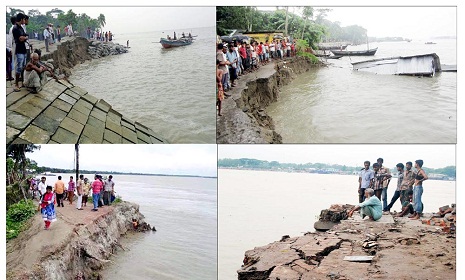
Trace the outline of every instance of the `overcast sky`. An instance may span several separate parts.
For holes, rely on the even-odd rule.
[[[163,174],[182,175],[216,176],[217,160],[216,145],[182,145],[178,144],[160,145],[147,145],[111,144],[107,145],[101,144],[92,145],[86,144],[80,146],[80,169],[92,170]],[[27,153],[27,157],[37,162],[39,166],[73,169],[74,163],[74,145],[58,144],[50,144],[46,145],[40,145],[41,149],[31,153]]]
[[[455,145],[348,145],[296,145],[259,145],[218,145],[218,155],[219,159],[226,158],[252,158],[270,161],[278,161],[282,163],[317,163],[338,164],[352,166],[363,166],[363,162],[368,159],[372,164],[379,158],[384,158],[384,163],[387,167],[394,168],[397,163],[413,162],[418,159],[424,160],[424,167],[433,168],[439,168],[447,166],[455,165]]]
[[[14,5],[7,6],[24,10],[26,13],[32,9],[37,9],[43,14],[55,8],[59,8],[65,12],[72,9],[74,13],[79,14],[85,13],[92,18],[97,18],[101,13],[105,15],[106,23],[103,31],[111,31],[116,34],[156,31],[164,30],[185,29],[188,31],[194,28],[215,26],[216,22],[216,11],[215,7],[120,7],[114,7],[102,6],[98,7],[70,6],[44,6],[45,2],[40,2],[41,6],[26,6],[21,2],[19,3],[24,6]],[[125,6],[132,3],[124,3]],[[117,5],[116,2],[111,4]]]
[[[456,18],[457,11],[456,7],[333,7],[314,6],[314,9],[319,9],[328,8],[333,10],[327,13],[327,19],[333,22],[339,21],[342,27],[353,25],[358,25],[366,28],[369,36],[383,37],[396,36],[414,39],[428,39],[439,36],[455,36],[457,23]],[[301,7],[290,7],[290,12],[301,14]],[[259,9],[271,10],[275,10],[277,7],[259,7]]]

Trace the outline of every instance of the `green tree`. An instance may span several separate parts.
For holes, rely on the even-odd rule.
[[[106,20],[104,15],[102,14],[100,14],[97,19],[99,27],[99,28],[103,28],[106,24]]]

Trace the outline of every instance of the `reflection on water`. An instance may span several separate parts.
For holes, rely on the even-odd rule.
[[[215,85],[214,76],[215,66],[213,58],[214,52],[208,52],[206,46],[213,46],[215,42],[215,27],[194,29],[192,33],[198,36],[194,43],[188,46],[170,49],[163,49],[159,43],[160,37],[166,37],[166,32],[155,32],[131,34],[119,34],[114,41],[126,46],[126,41],[130,40],[130,48],[128,53],[91,61],[76,67],[71,78],[71,82],[85,89],[90,93],[107,101],[118,111],[132,120],[137,121],[153,129],[157,134],[166,139],[171,143],[216,143],[216,118],[214,102]]]
[[[290,84],[281,89],[279,100],[268,107],[267,111],[275,121],[276,131],[282,135],[284,143],[456,143],[456,102],[457,98],[456,73],[440,73],[432,78],[423,78],[406,76],[378,75],[372,73],[352,71],[351,62],[371,59],[374,57],[344,57],[339,60],[330,60],[331,66],[313,70],[300,75]],[[455,40],[444,40],[435,45],[426,45],[422,42],[405,42],[372,44],[379,48],[375,58],[436,52],[439,56],[442,64],[456,64],[455,55]]]
[[[245,251],[279,240],[283,235],[298,236],[309,231],[314,231],[313,225],[322,209],[326,209],[332,204],[343,203],[354,204],[358,203],[358,175],[337,175],[259,171],[244,171],[219,169],[218,174],[218,270],[219,280],[237,279],[236,270],[240,269]],[[455,181],[439,181],[429,180],[424,183],[423,201],[426,212],[437,212],[439,207],[455,203]],[[397,179],[393,178],[388,189],[388,203],[394,193]],[[401,206],[398,200],[391,209],[399,211]]]

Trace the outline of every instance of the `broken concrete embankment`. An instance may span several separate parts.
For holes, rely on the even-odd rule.
[[[167,142],[150,128],[125,116],[121,113],[113,109],[111,105],[103,100],[95,97],[84,89],[75,86],[63,77],[70,75],[71,68],[89,59],[128,52],[125,48],[119,45],[111,43],[105,44],[79,37],[71,37],[50,48],[50,53],[43,54],[42,59],[54,67],[56,73],[61,79],[50,79],[38,94],[30,94],[24,87],[18,92],[13,91],[13,84],[7,84],[6,108],[7,114],[6,122],[7,126],[6,140],[7,144],[67,144],[133,143],[152,144]],[[34,46],[44,51],[41,47],[41,42],[34,42]]]
[[[115,205],[101,208],[96,212],[90,211],[91,205],[87,206],[84,211],[77,211],[75,207],[66,203],[65,207],[56,208],[57,212],[57,221],[52,224],[49,230],[43,230],[43,222],[39,213],[32,219],[30,227],[16,238],[7,243],[7,279],[78,279],[76,276],[81,275],[85,278],[80,279],[97,279],[99,270],[107,263],[118,247],[123,248],[118,242],[121,236],[132,230],[132,219],[142,220],[143,216],[139,211],[139,205],[127,202],[123,202]]]
[[[238,279],[242,280],[281,279],[279,280],[341,279],[455,279],[456,271],[456,246],[455,233],[451,234],[441,228],[423,224],[418,220],[411,220],[406,217],[399,218],[389,215],[385,215],[378,221],[363,220],[358,216],[342,222],[326,232],[307,233],[303,236],[290,238],[286,236],[279,241],[245,252],[244,263],[238,273]],[[362,262],[343,260],[348,256],[359,260],[366,259]],[[425,215],[426,220],[432,215]]]
[[[265,109],[266,107],[277,100],[279,95],[279,89],[283,86],[290,83],[295,76],[316,67],[322,66],[313,64],[309,59],[297,57],[282,61],[272,62],[264,66],[261,66],[259,70],[240,77],[235,88],[228,92],[231,96],[223,101],[222,106],[222,116],[217,118],[217,143],[282,143],[282,137],[275,130],[272,118],[266,114]]]

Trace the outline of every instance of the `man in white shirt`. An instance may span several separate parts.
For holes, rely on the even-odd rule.
[[[105,205],[110,205],[111,203],[111,196],[113,195],[114,191],[114,187],[115,183],[112,180],[112,175],[109,175],[108,179],[104,181],[104,191],[103,200]]]
[[[44,29],[43,33],[44,39],[46,50],[46,52],[49,52],[49,44],[50,36],[51,36],[49,31],[49,27],[48,26]]]
[[[40,195],[40,199],[42,199],[42,197],[46,192],[46,186],[47,188],[45,181],[46,183],[46,177],[41,177],[41,181],[39,182],[38,189]]]

